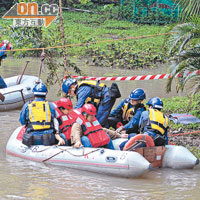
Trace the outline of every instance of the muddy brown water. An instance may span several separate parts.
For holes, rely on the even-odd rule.
[[[116,177],[76,170],[39,163],[21,159],[6,154],[6,144],[10,135],[20,125],[18,121],[20,110],[6,112],[0,112],[0,123],[1,127],[0,148],[0,200],[22,200],[42,200],[65,199],[117,199],[146,200],[161,200],[159,199],[173,200],[177,199],[198,200],[200,195],[200,167],[190,170],[155,169],[139,178],[129,179]],[[123,95],[121,96],[126,97],[132,89],[139,87],[143,88],[147,94],[147,98],[154,96],[166,97],[177,96],[175,91],[167,95],[164,90],[165,80],[151,81],[118,82]],[[19,60],[8,58],[0,69],[0,73],[4,78],[20,74],[25,64],[25,59]],[[137,71],[123,70],[118,70],[115,74],[126,75],[130,76],[134,75],[153,74],[165,73],[166,69],[162,67],[157,69]],[[112,75],[114,70],[112,69],[102,69],[87,67],[83,65],[83,69],[91,76],[101,76]],[[40,64],[38,60],[32,60],[25,74],[38,75],[39,67]],[[49,90],[48,100],[57,100],[56,91],[59,86],[55,86]],[[42,74],[42,80],[46,76]]]

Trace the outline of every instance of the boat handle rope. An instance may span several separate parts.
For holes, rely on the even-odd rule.
[[[40,153],[45,151],[53,147],[53,146],[57,146],[56,145],[50,146],[44,149],[38,151],[37,148],[39,148],[39,144],[38,146],[34,146],[34,148],[30,148],[32,152]]]
[[[41,161],[44,162],[45,162],[58,155],[61,153],[65,152],[65,151],[71,155],[76,157],[80,157],[85,156],[100,150],[101,149],[96,149],[91,151],[87,153],[84,153],[84,149],[82,146],[83,152],[81,155],[77,155],[72,153],[68,150],[67,149],[63,149],[56,145],[57,148],[61,150],[62,151],[60,151],[57,153],[51,156],[50,157],[43,160]]]

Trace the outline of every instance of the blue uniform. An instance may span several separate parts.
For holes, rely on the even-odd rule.
[[[6,55],[5,51],[0,51],[0,59],[4,59],[6,56]],[[0,46],[0,50],[6,50],[6,46],[4,44],[1,48]]]
[[[0,77],[0,90],[2,88],[6,88],[7,86],[5,82],[1,76]],[[5,52],[6,51],[0,51],[0,62],[1,64],[1,60],[5,58],[6,57]],[[6,50],[6,46],[4,44],[1,48],[0,46],[0,50]]]
[[[20,114],[20,118],[19,120],[22,125],[25,125],[29,120],[29,113],[28,104],[31,102],[27,102],[23,107]],[[52,120],[53,122],[53,118],[55,117],[55,107],[50,101],[49,104],[51,114]],[[44,98],[37,98],[35,99],[33,100],[35,101],[44,101]]]
[[[0,89],[3,88],[7,88],[7,86],[5,82],[1,76],[0,77]]]
[[[123,111],[126,104],[128,104],[127,109],[125,112],[126,112],[130,109],[134,107],[129,103],[129,98],[122,100],[118,106],[113,110],[111,112],[109,115],[107,122],[106,128],[113,127],[114,129],[118,128],[118,124],[121,125],[123,124],[124,125],[128,123],[128,120],[123,118],[123,112],[125,111]],[[130,118],[130,115],[129,116]]]
[[[0,77],[0,90],[2,88],[6,88],[7,86],[5,82],[1,76]],[[6,52],[4,51],[0,51],[0,66],[1,64],[1,60],[6,58]],[[6,46],[4,44],[1,48],[0,46],[0,50],[6,50]]]
[[[122,150],[125,145],[131,137],[134,137],[138,132],[139,134],[139,123],[141,115],[142,115],[145,111],[146,113],[145,108],[143,105],[141,108],[140,106],[138,109],[137,108],[134,115],[129,122],[130,123],[127,123],[124,127],[127,133],[129,133],[128,140],[125,141],[120,144],[120,150]],[[144,104],[140,104],[142,105]]]
[[[123,109],[124,104],[129,102],[129,98],[125,98],[127,99],[122,100],[118,106],[113,110],[111,112],[109,116],[113,117],[122,118],[122,114],[123,112],[122,107]],[[134,106],[130,105],[130,109],[131,108]]]
[[[145,107],[143,106],[141,107],[140,107],[137,109],[136,110],[134,115],[128,123],[124,126],[125,130],[127,130],[133,128],[134,126],[138,126],[139,125],[139,121],[142,113],[143,112],[145,111]]]
[[[151,127],[149,116],[149,112],[148,110],[144,112],[143,112],[140,119],[139,123],[140,131],[145,134],[147,134],[153,138],[154,140],[157,134]],[[168,134],[166,130],[164,134],[165,135],[166,143],[167,145],[168,143]]]
[[[50,134],[51,135],[51,139],[49,140],[54,141],[51,143],[54,143],[55,139],[54,133],[54,129],[50,128],[51,129],[41,130],[31,130],[31,128],[27,128],[27,131],[25,132],[31,132],[32,135],[41,136],[45,134],[46,135]],[[20,114],[20,118],[19,120],[22,125],[26,125],[30,122],[29,117],[29,111],[28,104],[31,102],[27,102],[23,107],[21,112]],[[55,108],[53,104],[49,102],[49,107],[51,115],[51,121],[53,125],[53,119],[55,116]],[[34,142],[35,145],[39,145],[43,144],[41,137],[39,137],[35,139]],[[45,101],[44,98],[40,97],[35,99],[33,100],[35,101]]]
[[[96,117],[100,124],[103,125],[107,119],[111,109],[115,102],[115,98],[111,98],[108,87],[105,87],[102,92],[102,96],[103,96],[102,100],[100,102],[99,107],[98,105],[97,115]],[[75,108],[81,108],[84,104],[86,99],[94,92],[92,87],[87,85],[85,85],[80,87],[79,87],[76,92],[77,100],[77,104],[76,102]]]

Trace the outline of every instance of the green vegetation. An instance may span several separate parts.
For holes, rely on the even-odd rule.
[[[168,82],[167,90],[170,91],[171,87],[172,81],[177,74],[181,74],[178,80],[177,85],[177,91],[184,89],[186,83],[191,82],[191,89],[194,94],[200,91],[200,74],[196,73],[188,76],[188,73],[194,72],[200,70],[200,14],[200,1],[196,0],[179,0],[175,2],[181,5],[182,9],[182,13],[179,18],[184,22],[188,22],[186,23],[180,24],[174,27],[172,31],[176,33],[168,38],[168,42],[166,42],[166,47],[168,44],[168,49],[173,59],[170,69],[171,73],[171,77]]]
[[[192,147],[186,146],[199,160],[200,158],[200,149],[199,149],[194,146]]]
[[[86,13],[82,13],[80,18],[80,13],[68,12],[64,12],[65,39],[69,45],[93,42],[97,44],[92,44],[80,46],[67,47],[67,55],[70,60],[73,57],[90,57],[89,63],[99,66],[130,68],[128,69],[147,66],[154,66],[156,62],[164,62],[166,58],[164,50],[162,46],[166,36],[160,36],[156,37],[139,39],[135,40],[131,39],[118,41],[111,41],[98,43],[98,41],[103,41],[145,35],[150,35],[168,32],[169,28],[168,26],[144,25],[137,25],[129,22],[111,19],[107,19],[104,15]],[[3,32],[3,39],[9,39],[15,48],[29,48],[55,46],[62,45],[59,29],[59,22],[58,20],[48,28],[13,28],[11,24],[13,20],[5,20],[1,19],[0,22]],[[38,56],[37,51],[28,51],[24,52],[14,53],[19,56]],[[52,49],[54,55],[61,56],[62,49]]]
[[[198,118],[200,118],[200,94],[195,94],[192,100],[189,96],[181,97],[175,97],[168,99],[163,99],[164,107],[163,112],[169,115],[169,114],[174,113],[190,113]],[[195,130],[200,129],[200,124],[196,124],[184,125],[179,124],[177,125],[170,121],[170,125],[169,125],[171,130],[178,130],[180,127],[182,130],[193,129]]]
[[[188,78],[184,76],[189,71],[194,71],[200,69],[199,50],[199,26],[199,17],[190,18],[187,24],[174,26],[175,24],[163,26],[135,24],[131,22],[119,20],[119,7],[111,5],[102,6],[96,5],[87,0],[82,0],[83,5],[79,4],[78,1],[68,0],[70,6],[75,8],[88,9],[93,11],[89,13],[85,12],[73,12],[67,11],[63,13],[66,44],[71,45],[67,47],[67,68],[72,68],[77,74],[84,74],[73,62],[83,58],[87,64],[98,66],[117,68],[126,68],[130,69],[146,67],[152,67],[159,62],[163,63],[171,56],[174,62],[171,67],[172,79],[170,79],[168,90],[170,88],[173,78],[179,73],[184,74],[179,80],[177,87],[178,91],[183,89],[188,80],[192,80],[193,84],[194,92],[198,92],[200,87],[199,76],[192,77]],[[0,19],[0,30],[2,35],[2,39],[8,39],[13,45],[14,49],[38,48],[39,47],[43,48],[62,45],[62,40],[60,28],[60,23],[59,18],[47,28],[16,28],[12,26],[12,20],[6,20]],[[189,112],[200,119],[200,94],[196,94],[192,99],[189,97],[175,97],[171,99],[164,99],[164,112],[168,114],[175,113],[184,113]],[[45,50],[47,57],[45,62],[48,64],[48,71],[47,84],[52,86],[56,81],[55,72],[65,72],[64,64],[58,58],[62,57],[63,50],[59,48]],[[184,13],[197,15],[199,11],[199,1],[193,0],[181,0],[180,2]],[[185,131],[190,130],[200,130],[200,124],[193,124],[185,126],[181,125],[176,125],[170,121],[170,131],[181,129]],[[16,57],[35,56],[40,56],[41,51],[18,51],[13,53]],[[124,38],[151,35],[169,32],[171,30],[177,33],[170,36],[158,36],[149,38],[135,39],[121,39]],[[200,158],[200,152],[194,148],[192,151]],[[6,10],[1,8],[1,14]],[[195,12],[194,5],[197,5]],[[165,49],[163,47],[165,42]],[[64,4],[66,7],[68,4]]]
[[[168,99],[162,99],[164,104],[164,107],[163,112],[167,114],[168,115],[174,113],[190,113],[198,118],[200,118],[200,94],[195,94],[192,99],[188,96],[182,97],[175,97]],[[197,139],[197,144],[199,140],[199,135],[200,133],[196,133],[194,134],[181,136],[177,136],[173,141],[177,144],[185,146],[196,156],[200,159],[200,145],[194,146],[193,142]],[[169,134],[171,134],[174,132],[180,131],[181,133],[186,132],[194,132],[198,130],[200,130],[200,123],[196,124],[187,124],[189,125],[176,124],[170,120],[169,123]]]

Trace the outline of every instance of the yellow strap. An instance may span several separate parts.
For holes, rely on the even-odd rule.
[[[97,85],[97,81],[89,80],[84,81],[78,82],[79,88],[81,85],[85,85],[83,84],[88,85],[97,86]],[[104,83],[100,83],[98,86],[103,87],[106,85]]]

